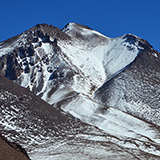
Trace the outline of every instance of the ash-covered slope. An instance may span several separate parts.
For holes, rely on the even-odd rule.
[[[136,151],[135,156],[138,154],[137,158],[144,159],[144,157],[139,157],[141,151],[148,154],[160,156],[159,143],[160,134],[159,129],[159,121],[160,117],[158,113],[160,109],[158,102],[159,90],[158,90],[159,76],[159,69],[156,68],[159,66],[159,53],[154,50],[146,41],[131,34],[124,35],[117,38],[109,38],[85,26],[74,23],[70,23],[61,30],[50,25],[45,24],[41,24],[34,27],[15,37],[0,43],[0,74],[12,80],[31,91],[53,106],[71,114],[84,122],[97,127],[103,130],[112,137],[111,142],[123,148]],[[152,122],[151,124],[144,121]],[[150,95],[154,97],[152,100]],[[151,93],[146,95],[146,92]]]
[[[63,136],[69,134],[76,132],[76,128],[80,126],[80,121],[65,113],[62,113],[61,110],[58,110],[48,104],[32,93],[27,89],[21,87],[9,80],[1,76],[0,77],[0,103],[1,107],[0,114],[1,122],[0,120],[1,127],[1,133],[8,136],[9,139],[14,141],[14,138],[22,144],[23,142],[27,146],[33,143],[35,145],[47,140],[51,136],[58,136],[56,135]]]
[[[134,147],[134,145],[140,146],[140,147],[149,145],[151,147],[159,147],[154,144],[150,142],[136,141],[134,142],[131,138],[127,139],[119,138],[114,135],[107,134],[107,133],[92,126],[83,123],[79,120],[74,118],[70,115],[62,112],[50,106],[39,98],[34,95],[27,89],[21,87],[3,77],[0,77],[0,98],[1,102],[0,115],[0,130],[3,135],[12,141],[17,142],[23,146],[27,151],[32,160],[66,159],[64,160],[77,159],[120,159],[147,159],[149,158],[154,159],[158,159],[158,156],[143,151],[137,147]],[[1,142],[2,148],[1,146],[2,153],[6,152],[6,149]],[[126,149],[126,147],[131,145],[133,146]],[[152,129],[156,132],[155,128]]]

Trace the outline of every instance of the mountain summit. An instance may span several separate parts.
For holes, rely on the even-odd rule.
[[[159,107],[160,97],[159,95],[160,89],[159,85],[160,81],[160,53],[155,50],[148,42],[132,34],[128,34],[115,38],[110,38],[86,26],[75,23],[68,23],[62,30],[51,25],[43,24],[39,24],[26,31],[21,34],[0,43],[0,75],[13,81],[22,87],[26,88],[39,98],[40,98],[49,104],[40,106],[39,110],[43,110],[46,119],[47,110],[52,110],[51,112],[55,118],[47,118],[48,123],[53,122],[59,129],[60,134],[64,131],[65,126],[59,128],[59,123],[56,119],[66,118],[66,126],[69,126],[71,132],[72,125],[66,117],[80,125],[82,127],[73,126],[77,131],[83,128],[88,128],[98,137],[94,137],[76,131],[75,134],[82,140],[86,139],[96,143],[100,142],[102,151],[104,143],[111,143],[119,147],[118,148],[111,146],[116,150],[121,147],[125,150],[130,150],[129,156],[125,151],[125,159],[136,157],[138,159],[147,159],[147,156],[154,159],[158,159],[160,155],[159,144],[160,133],[159,131],[160,123],[160,105]],[[38,134],[44,127],[45,133],[49,132],[49,143],[57,134],[50,134],[57,129],[50,126],[50,129],[43,124],[36,128]],[[5,136],[8,132],[4,129],[6,123],[8,127],[11,122],[5,119],[3,111],[7,114],[12,111],[5,110],[5,105],[1,106],[3,130]],[[24,133],[26,137],[25,141],[15,137],[22,145],[27,146],[26,141],[31,135]],[[29,153],[34,159],[39,158],[36,151],[32,149]],[[54,150],[55,148],[49,145],[43,158],[49,157],[49,149]],[[32,125],[37,123],[34,116],[31,115],[32,118],[27,118]],[[103,155],[108,155],[111,153],[103,151],[103,153],[101,159],[105,159]],[[17,125],[13,130],[19,133],[19,124]],[[32,108],[25,106],[25,110],[32,112]],[[88,152],[85,151],[84,157],[90,159],[86,155]],[[41,113],[36,109],[37,117]],[[119,153],[114,153],[116,157],[120,156]],[[42,144],[38,144],[42,152]],[[42,134],[39,139],[46,136]],[[130,154],[134,150],[136,154]],[[4,89],[1,94],[2,100]],[[58,158],[63,159],[59,154]],[[30,146],[34,146],[31,141]],[[34,101],[34,98],[28,101]],[[41,120],[44,121],[41,114]],[[93,159],[98,156],[94,155]],[[33,135],[36,133],[31,131]],[[44,106],[47,106],[45,111]]]

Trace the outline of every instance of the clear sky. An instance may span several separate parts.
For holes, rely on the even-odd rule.
[[[136,35],[148,41],[156,50],[160,51],[160,0],[25,0],[2,0],[0,4],[0,20],[1,18],[0,27],[0,42],[6,39],[14,36],[30,28],[39,23],[44,23],[51,24],[57,27],[62,28],[69,22],[75,22],[86,25],[110,37],[117,37],[127,33],[131,33]]]

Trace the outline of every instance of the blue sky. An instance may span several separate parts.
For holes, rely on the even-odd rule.
[[[82,24],[87,25],[91,28],[96,30],[110,37],[117,37],[127,33],[131,33],[136,35],[148,41],[156,50],[160,51],[160,0],[63,0],[26,0],[28,1],[20,0],[7,0],[1,1],[0,8],[0,15],[1,20],[0,27],[0,42],[6,39],[14,36],[30,28],[39,23],[44,23],[51,24],[57,27],[62,28],[69,22],[76,22]]]

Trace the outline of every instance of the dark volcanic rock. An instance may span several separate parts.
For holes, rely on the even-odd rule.
[[[12,80],[16,80],[21,73],[22,71],[22,69],[20,65],[17,60],[16,55],[16,53],[14,52],[7,55],[2,56],[4,57],[0,57],[0,68],[1,66],[0,74],[3,75],[8,78]]]

